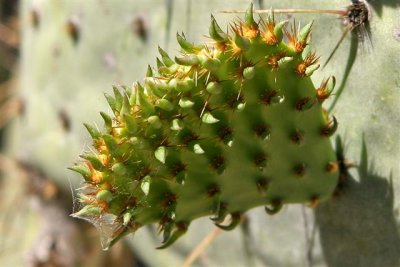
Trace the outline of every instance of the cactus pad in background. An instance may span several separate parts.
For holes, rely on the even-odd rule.
[[[149,67],[144,85],[136,83],[130,88],[114,89],[114,96],[105,95],[113,113],[113,117],[101,112],[106,130],[102,132],[86,124],[96,151],[82,155],[83,163],[70,168],[82,174],[86,184],[80,191],[80,200],[85,206],[73,216],[93,221],[107,236],[106,248],[126,233],[133,232],[143,225],[157,223],[163,235],[163,248],[171,244],[186,231],[191,221],[202,216],[211,216],[217,226],[227,230],[233,229],[240,221],[242,214],[253,207],[265,205],[267,213],[274,214],[286,203],[310,203],[314,205],[319,201],[329,198],[336,186],[338,177],[336,158],[329,138],[337,126],[336,118],[329,119],[321,106],[323,101],[330,96],[334,85],[334,78],[323,81],[318,89],[314,87],[309,77],[318,67],[316,54],[307,46],[312,22],[299,31],[294,26],[288,29],[286,21],[275,23],[273,16],[256,23],[250,6],[245,15],[245,20],[232,23],[229,33],[224,33],[212,17],[210,28],[211,43],[197,46],[190,43],[181,35],[176,36],[182,49],[182,54],[173,60],[160,48],[161,59],[157,59],[157,74]],[[229,213],[231,218],[230,225],[221,224]]]

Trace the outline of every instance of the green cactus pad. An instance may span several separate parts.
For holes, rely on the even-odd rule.
[[[82,156],[82,162],[72,168],[84,177],[85,185],[79,192],[84,208],[73,215],[89,220],[101,228],[107,237],[106,248],[125,234],[136,231],[140,226],[157,223],[163,235],[163,248],[171,244],[186,232],[191,221],[203,216],[210,216],[217,226],[227,230],[233,229],[241,220],[242,214],[253,207],[264,206],[268,214],[276,213],[286,203],[308,203],[315,204],[330,197],[336,186],[338,177],[336,158],[329,138],[337,127],[336,119],[329,119],[320,105],[332,93],[335,79],[324,80],[317,90],[309,77],[318,67],[316,55],[309,50],[308,41],[311,29],[311,23],[299,31],[293,26],[287,29],[286,22],[276,23],[272,16],[256,24],[250,7],[243,20],[233,23],[229,32],[223,32],[212,16],[210,30],[210,42],[206,45],[193,45],[181,35],[176,36],[183,52],[173,60],[161,47],[156,71],[149,67],[143,85],[136,83],[130,88],[114,88],[114,96],[105,96],[113,112],[113,117],[101,112],[105,125],[104,132],[85,124],[93,140],[94,152]],[[232,222],[227,225],[220,225],[229,214]]]

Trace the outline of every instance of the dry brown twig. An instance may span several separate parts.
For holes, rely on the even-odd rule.
[[[184,262],[181,267],[190,267],[195,261],[206,249],[217,236],[221,233],[222,229],[218,228],[214,228],[213,231],[208,234],[192,251],[186,258]]]

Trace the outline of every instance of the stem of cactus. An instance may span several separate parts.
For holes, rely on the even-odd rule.
[[[286,29],[287,22],[275,22],[272,15],[258,23],[254,19],[251,5],[242,21],[232,23],[229,32],[224,32],[212,16],[209,34],[211,41],[208,45],[193,45],[180,35],[176,35],[183,53],[174,60],[161,48],[156,71],[149,68],[143,85],[136,83],[130,88],[114,88],[114,96],[105,95],[113,112],[112,116],[102,113],[106,129],[100,131],[89,125],[85,125],[91,135],[96,152],[83,155],[83,161],[70,169],[81,173],[86,185],[78,191],[84,207],[72,216],[86,219],[101,227],[108,227],[106,248],[127,233],[133,232],[143,225],[158,223],[163,239],[162,249],[169,246],[187,231],[190,223],[198,217],[209,216],[221,229],[230,230],[240,223],[243,214],[253,207],[266,206],[266,212],[272,214],[278,212],[285,203],[308,203],[315,204],[330,197],[338,182],[338,170],[336,158],[329,138],[337,128],[336,118],[329,119],[322,107],[323,101],[331,95],[335,79],[324,80],[319,88],[315,88],[309,77],[318,67],[318,57],[310,49],[308,45],[312,22],[299,31],[294,24],[290,29]],[[232,221],[227,225],[220,224],[228,214]]]

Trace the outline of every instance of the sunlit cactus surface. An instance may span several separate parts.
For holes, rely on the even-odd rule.
[[[183,51],[173,59],[160,47],[155,69],[149,66],[144,82],[134,83],[132,87],[115,87],[113,96],[105,95],[113,114],[101,113],[105,125],[102,131],[91,125],[85,125],[93,140],[93,149],[81,156],[82,160],[70,169],[81,173],[86,183],[78,192],[83,208],[73,215],[93,222],[107,233],[106,248],[126,234],[134,232],[143,225],[157,223],[163,236],[162,248],[169,246],[187,231],[192,220],[209,215],[216,225],[226,230],[233,229],[241,220],[243,214],[252,207],[265,206],[266,213],[275,214],[286,203],[308,203],[313,206],[331,196],[337,184],[338,168],[330,137],[337,128],[337,119],[328,116],[322,107],[322,102],[331,95],[335,82],[333,76],[314,87],[310,77],[319,66],[318,57],[308,45],[312,22],[300,29],[286,21],[276,22],[272,16],[255,21],[251,6],[246,13],[243,21],[238,20],[231,23],[228,32],[222,30],[212,16],[209,31],[209,38],[205,44],[195,45],[188,41],[183,34],[178,34],[177,39]],[[231,220],[227,223],[223,221],[229,214]]]

